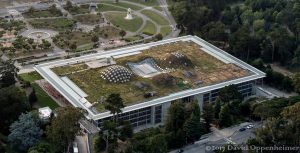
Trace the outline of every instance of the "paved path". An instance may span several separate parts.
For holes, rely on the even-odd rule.
[[[88,141],[87,134],[85,134],[81,136],[76,136],[75,139],[75,141],[77,144],[78,149],[79,153],[89,153],[88,146]]]

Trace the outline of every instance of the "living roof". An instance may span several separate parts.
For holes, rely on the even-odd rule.
[[[188,89],[193,89],[214,84],[247,76],[251,74],[250,71],[241,68],[235,64],[225,63],[203,51],[199,45],[190,41],[180,41],[161,45],[142,50],[141,53],[123,57],[115,58],[116,64],[127,67],[127,62],[139,62],[147,58],[152,58],[158,66],[165,70],[164,73],[167,73],[175,78],[175,82],[173,86],[162,86],[154,83],[153,78],[145,78],[135,75],[129,82],[123,83],[110,83],[104,80],[100,77],[101,73],[106,67],[90,69],[83,63],[77,63],[73,65],[64,65],[66,66],[51,68],[57,75],[66,75],[85,92],[88,94],[87,100],[91,103],[97,102],[102,97],[106,97],[112,93],[120,93],[122,98],[123,98],[126,106],[146,101]],[[193,66],[185,67],[186,66],[176,67],[168,66],[166,59],[174,53],[180,53],[184,55],[192,62]],[[143,97],[145,93],[154,91],[158,94],[153,97],[147,98]],[[147,84],[147,88],[140,89],[136,84],[141,82]],[[103,104],[99,103],[95,105],[99,111],[103,111]],[[185,75],[188,73],[193,74],[192,76]]]

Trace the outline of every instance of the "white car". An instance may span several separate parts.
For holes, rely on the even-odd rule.
[[[76,142],[74,142],[73,145],[73,153],[79,153],[78,148],[78,146]]]
[[[248,129],[250,129],[254,127],[254,125],[252,124],[250,124],[245,127]]]

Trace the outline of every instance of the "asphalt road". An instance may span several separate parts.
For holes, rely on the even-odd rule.
[[[215,147],[222,146],[229,143],[238,144],[242,144],[246,143],[248,139],[255,137],[254,133],[255,129],[261,126],[261,122],[254,122],[256,123],[251,123],[255,125],[255,127],[251,129],[247,129],[244,131],[240,132],[239,129],[245,126],[251,124],[249,123],[243,123],[237,126],[235,126],[217,131],[216,130],[211,133],[207,139],[207,141],[204,139],[200,141],[194,143],[194,144],[186,146],[187,147],[182,148],[184,151],[184,153],[210,153],[214,152],[212,148]],[[178,149],[170,152],[171,153],[177,153]],[[222,139],[222,133],[224,137]]]

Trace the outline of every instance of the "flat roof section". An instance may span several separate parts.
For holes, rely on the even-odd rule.
[[[181,41],[186,42],[192,42],[198,44],[201,50],[218,59],[221,61],[230,65],[235,65],[243,69],[245,69],[252,73],[251,75],[243,76],[230,80],[221,82],[214,84],[206,86],[202,86],[195,88],[184,90],[174,93],[169,94],[165,96],[153,99],[143,102],[125,107],[122,112],[127,112],[147,107],[152,106],[174,100],[202,93],[221,88],[228,85],[234,84],[238,84],[244,82],[253,80],[265,77],[265,73],[264,73],[257,69],[236,58],[224,51],[218,48],[198,37],[194,36],[185,36],[183,37],[174,38],[151,43],[132,46],[117,49],[83,56],[74,58],[61,60],[42,64],[36,65],[35,69],[58,91],[75,107],[80,107],[86,109],[89,113],[88,118],[96,120],[108,117],[112,115],[108,112],[98,113],[90,110],[89,108],[80,102],[81,97],[78,93],[73,91],[59,76],[52,72],[51,68],[61,66],[78,63],[85,62],[101,58],[110,57],[125,57],[131,55],[138,55],[146,49],[148,49],[152,47],[174,43]]]
[[[82,90],[72,81],[66,76],[60,78],[73,90],[82,97],[87,97],[88,95]]]

